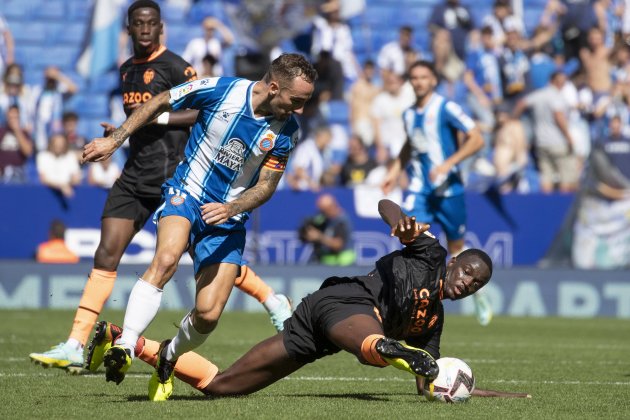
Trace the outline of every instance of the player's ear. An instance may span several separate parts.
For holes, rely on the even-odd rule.
[[[280,89],[279,85],[276,81],[272,80],[269,84],[269,93],[273,96],[277,95]]]
[[[163,35],[164,31],[163,21],[160,21],[160,30],[159,34],[162,35]]]

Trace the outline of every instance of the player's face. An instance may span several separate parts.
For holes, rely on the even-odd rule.
[[[446,272],[446,278],[443,287],[443,295],[452,300],[458,300],[468,296],[474,293],[486,284],[490,278],[490,274],[487,266],[478,258],[467,257],[459,259],[453,258],[448,264]]]
[[[422,66],[417,66],[410,70],[409,80],[413,88],[415,93],[418,98],[423,98],[432,93],[434,89],[437,84],[437,81],[430,69]]]
[[[132,40],[134,52],[135,56],[140,58],[148,56],[158,48],[160,43],[160,35],[163,29],[163,26],[157,11],[152,8],[139,8],[134,11],[128,26],[128,33]]]
[[[293,114],[302,114],[305,105],[313,93],[314,85],[306,81],[300,77],[296,77],[291,83],[284,86],[277,82],[271,81],[270,91],[272,98],[269,103],[272,115],[277,119],[284,120],[288,118]]]

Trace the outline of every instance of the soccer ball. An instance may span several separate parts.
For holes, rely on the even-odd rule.
[[[436,361],[439,367],[439,373],[436,379],[432,382],[426,381],[424,386],[423,393],[426,398],[430,401],[438,401],[448,403],[459,403],[468,401],[475,387],[475,379],[471,368],[463,361],[459,359],[450,357],[443,357]]]

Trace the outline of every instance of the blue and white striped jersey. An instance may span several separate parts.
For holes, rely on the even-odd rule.
[[[474,121],[464,113],[460,106],[438,94],[434,92],[423,110],[414,106],[404,111],[403,118],[406,132],[412,147],[412,157],[407,168],[410,183],[408,188],[411,192],[444,196],[451,196],[464,193],[464,189],[459,169],[454,167],[445,179],[437,179],[434,183],[430,179],[429,174],[433,168],[441,164],[449,157],[455,153],[458,147],[457,138],[457,131],[468,132],[475,127]]]
[[[186,146],[184,159],[177,167],[173,176],[173,181],[182,186],[184,190],[202,203],[214,202],[225,203],[236,199],[247,189],[255,185],[263,166],[276,171],[284,171],[290,153],[297,142],[298,124],[293,116],[283,121],[270,117],[255,117],[251,102],[252,89],[256,82],[239,78],[220,77],[197,80],[170,89],[170,103],[173,110],[188,109],[198,109],[199,113]],[[245,222],[247,215],[243,213],[231,218],[235,221]]]

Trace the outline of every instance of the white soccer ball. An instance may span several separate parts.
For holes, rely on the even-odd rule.
[[[458,403],[465,402],[469,400],[475,387],[475,379],[471,368],[463,361],[459,359],[450,357],[443,357],[436,361],[439,367],[439,373],[436,379],[430,383],[426,380],[423,391],[424,395],[429,401],[438,401],[448,403]]]

